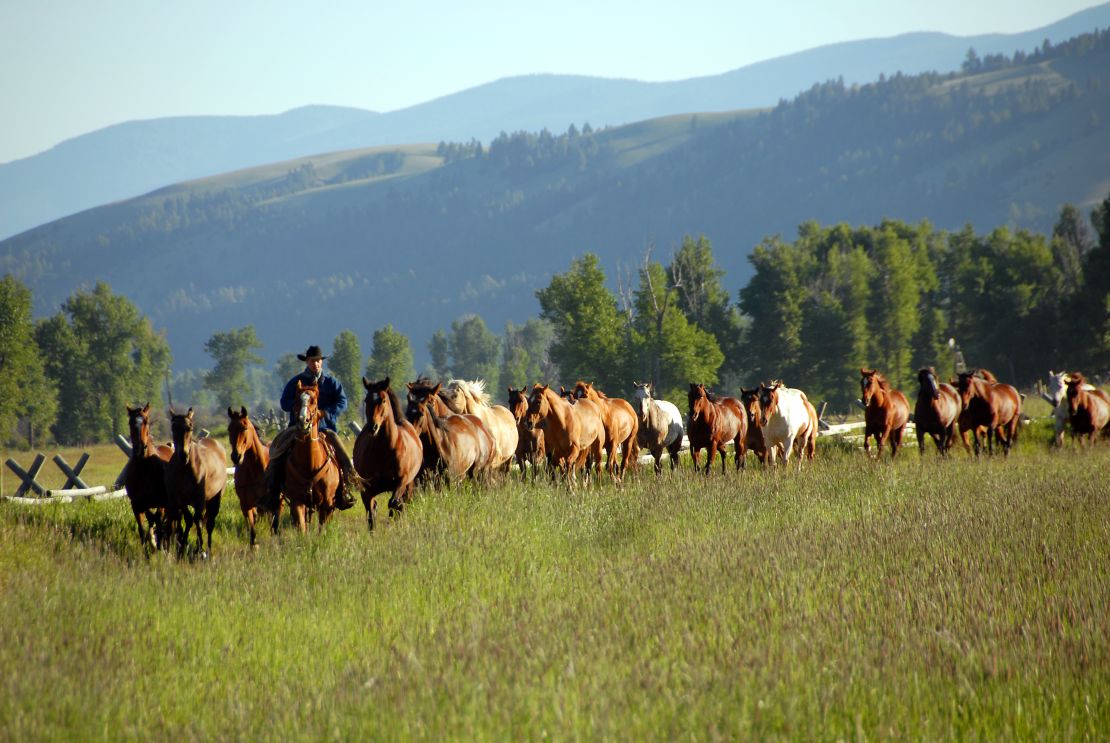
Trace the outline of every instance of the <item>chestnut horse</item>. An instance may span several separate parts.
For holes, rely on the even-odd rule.
[[[1063,445],[1064,432],[1070,418],[1067,396],[1067,384],[1070,378],[1067,372],[1056,373],[1049,369],[1048,376],[1048,383],[1042,397],[1053,406],[1054,436],[1054,444],[1059,447]],[[1088,383],[1082,383],[1082,389],[1092,393],[1096,388]]]
[[[740,402],[747,419],[746,449],[754,453],[762,464],[767,464],[767,454],[762,427],[762,417],[759,396],[760,391],[758,387],[750,389],[741,388]]]
[[[777,379],[769,386],[761,383],[759,390],[760,415],[767,461],[774,465],[777,451],[781,451],[784,464],[788,462],[794,448],[799,448],[811,461],[815,455],[818,422],[816,412],[803,391],[793,388],[787,388]]]
[[[515,458],[523,479],[527,478],[526,464],[531,466],[531,476],[533,484],[541,462],[545,461],[546,456],[543,425],[532,427],[527,424],[528,399],[523,387],[518,390],[509,385],[508,390],[508,408],[516,422],[518,433],[518,442]]]
[[[423,415],[421,408],[426,403],[436,418],[451,419],[450,427],[460,432],[471,431],[468,435],[483,445],[489,443],[488,450],[481,453],[477,474],[485,476],[496,454],[496,445],[491,434],[478,416],[471,414],[455,414],[443,399],[442,384],[432,385],[429,379],[421,378],[407,385],[408,393],[405,417],[415,428],[422,444],[423,460],[418,479],[423,482],[436,481],[447,472],[446,462],[442,458],[441,450],[432,437],[431,429],[422,427],[419,423]]]
[[[263,443],[244,406],[237,413],[229,405],[227,412],[229,418],[228,433],[231,461],[235,467],[234,478],[235,489],[248,530],[250,547],[256,547],[256,521],[262,504],[266,501],[267,491],[264,474],[270,460],[269,446]],[[281,498],[271,519],[271,532],[277,535],[281,508]]]
[[[973,370],[959,374],[958,388],[967,418],[968,427],[974,431],[976,456],[980,453],[981,446],[979,429],[985,427],[989,453],[993,454],[993,441],[997,437],[1006,456],[1015,442],[1020,422],[1021,397],[1015,388],[1007,384],[989,382]],[[964,422],[959,425],[964,430]]]
[[[215,440],[208,438],[193,441],[194,421],[193,409],[189,408],[187,413],[179,414],[170,409],[174,453],[166,465],[165,476],[168,504],[168,514],[171,527],[178,534],[178,553],[184,555],[190,530],[195,523],[197,534],[197,554],[202,559],[206,559],[211,549],[211,537],[227,478],[226,456],[223,447]],[[202,534],[202,521],[207,534],[207,551]],[[184,519],[184,529],[180,522]]]
[[[970,453],[974,450],[968,438],[970,432],[975,443],[974,453],[978,453],[980,445],[980,439],[985,438],[987,434],[987,429],[985,425],[974,425],[975,416],[964,404],[962,394],[960,398],[961,406],[961,411],[958,418],[958,428],[961,441],[966,452]],[[997,384],[998,380],[993,373],[986,369],[979,368],[969,372],[991,384]],[[949,384],[955,388],[959,387],[959,378],[949,379]]]
[[[574,389],[574,397],[579,400],[589,400],[598,405],[601,415],[605,438],[603,446],[606,452],[607,471],[614,482],[620,482],[623,478],[630,461],[635,462],[638,455],[638,419],[632,406],[625,399],[608,397],[588,382],[578,381]],[[617,446],[621,447],[622,456],[618,473],[614,456]]]
[[[907,399],[901,391],[892,388],[886,378],[876,370],[861,369],[861,398],[865,408],[864,450],[866,455],[870,457],[870,438],[874,437],[877,447],[877,458],[881,458],[883,444],[889,439],[891,447],[891,460],[895,458],[901,445],[905,429],[909,419],[909,408]]]
[[[478,417],[493,438],[496,445],[496,453],[491,469],[507,472],[512,463],[518,444],[518,435],[516,423],[512,414],[505,406],[490,404],[490,396],[485,390],[485,383],[481,380],[468,381],[459,379],[452,379],[441,389],[440,396],[451,410],[458,414],[470,414]]]
[[[545,444],[552,458],[552,465],[562,470],[569,486],[573,486],[577,470],[584,464],[588,456],[592,456],[595,462],[600,462],[604,436],[600,411],[595,403],[588,400],[580,400],[573,405],[556,393],[547,385],[535,384],[529,399],[528,418],[529,424],[534,428],[542,423],[544,427]]]
[[[421,439],[425,450],[429,446],[433,447],[448,481],[456,484],[465,477],[473,479],[484,477],[490,470],[496,455],[496,444],[485,426],[475,416],[450,414],[442,416],[435,413],[440,385],[436,385],[431,393],[414,406],[411,397],[407,415]]]
[[[661,457],[664,450],[668,452],[672,473],[677,466],[684,435],[684,429],[682,416],[676,405],[665,400],[654,400],[651,383],[634,382],[637,408],[639,416],[638,445],[649,450],[654,460],[654,468],[657,476],[662,472]]]
[[[715,456],[719,450],[721,455],[722,474],[726,472],[727,453],[725,447],[730,440],[734,443],[736,466],[737,471],[745,465],[745,444],[747,432],[747,419],[737,399],[723,396],[712,401],[703,384],[691,383],[688,398],[690,410],[687,432],[691,454],[695,470],[699,469],[698,457],[702,448],[709,449],[704,474],[709,474]]]
[[[153,446],[150,436],[150,403],[141,408],[127,406],[132,450],[125,475],[124,484],[133,512],[141,545],[156,549],[160,544],[165,547],[166,511],[168,504],[165,477],[166,466],[173,453],[173,449],[165,445]]]
[[[919,454],[924,456],[924,438],[928,433],[933,439],[939,454],[947,455],[956,438],[956,426],[962,407],[961,399],[956,389],[948,384],[938,382],[934,367],[926,367],[918,370],[919,392],[915,403],[914,416],[915,430],[918,443]]]
[[[1078,372],[1073,372],[1069,375],[1066,394],[1070,421],[1074,435],[1081,438],[1085,436],[1089,445],[1098,433],[1110,434],[1110,398],[1105,391],[1098,389],[1089,392],[1084,376]]]
[[[298,379],[297,392],[293,413],[296,430],[286,461],[284,493],[289,502],[293,522],[302,533],[306,533],[312,510],[316,512],[320,529],[325,526],[335,509],[335,498],[340,482],[341,473],[325,437],[319,435],[319,423],[324,414],[318,407],[319,388],[315,382],[308,386]]]
[[[366,425],[359,434],[354,445],[353,463],[362,480],[362,500],[367,512],[368,529],[373,530],[377,494],[388,491],[391,495],[388,503],[390,516],[401,512],[405,503],[411,501],[414,484],[423,460],[423,448],[416,430],[405,418],[396,395],[390,387],[390,379],[387,377],[373,384],[363,377],[362,382],[366,391],[365,408]]]

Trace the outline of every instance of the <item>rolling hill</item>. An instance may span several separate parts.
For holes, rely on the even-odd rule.
[[[847,84],[872,82],[881,75],[957,70],[970,46],[983,56],[1033,50],[1045,40],[1055,43],[1110,24],[1110,3],[1081,12],[1046,27],[1018,34],[959,37],[936,33],[920,33],[835,44],[761,62],[715,76],[659,83],[554,75],[535,75],[503,79],[404,109],[383,113],[316,105],[272,116],[238,117],[190,117],[128,122],[71,139],[41,154],[0,165],[0,239],[87,208],[131,197],[180,181],[324,152],[412,142],[467,141],[474,138],[487,142],[503,131],[563,131],[570,123],[613,126],[675,114],[769,107],[808,88],[812,83],[842,77]]]
[[[676,115],[613,128],[501,135],[486,146],[420,144],[357,149],[290,160],[180,184],[68,217],[0,242],[0,271],[10,271],[33,289],[37,314],[51,313],[76,288],[100,278],[137,303],[168,335],[179,369],[207,365],[202,343],[214,332],[254,323],[271,359],[312,342],[326,343],[347,326],[368,342],[371,332],[389,322],[409,336],[419,356],[430,334],[464,313],[478,312],[494,329],[537,313],[534,291],[586,250],[599,253],[611,277],[634,269],[650,247],[661,259],[688,233],[710,237],[732,291],[748,279],[747,254],[765,235],[791,234],[802,221],[875,223],[887,217],[957,229],[969,222],[981,231],[1004,225],[1048,231],[1065,201],[1087,208],[1110,191],[1110,33],[1102,32],[1010,60],[985,61],[974,73],[895,75],[865,86],[829,81],[768,109]]]

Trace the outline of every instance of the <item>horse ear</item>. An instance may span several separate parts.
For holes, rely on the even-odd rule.
[[[241,406],[240,413],[241,413],[241,417],[245,419],[248,417],[248,412],[245,406]]]
[[[229,405],[227,408],[227,413],[229,418],[234,418],[236,417],[231,407]]]
[[[384,385],[383,389],[389,387],[390,385],[390,377],[386,376],[383,380]]]
[[[442,386],[442,382],[438,382],[431,392],[432,395],[438,395],[440,391]]]
[[[362,376],[362,383],[365,389],[369,390],[370,386],[370,382],[368,381],[366,377]]]
[[[187,412],[186,416],[190,421],[192,420],[194,416],[194,412],[192,407],[190,407]]]
[[[151,405],[148,401],[143,407],[141,412],[145,415],[149,414],[150,409]]]

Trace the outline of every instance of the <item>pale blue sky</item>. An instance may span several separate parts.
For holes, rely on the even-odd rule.
[[[602,0],[541,3],[505,0],[471,3],[448,0],[384,3],[368,0],[328,0],[310,3],[287,0],[0,0],[0,163],[37,153],[67,138],[123,121],[179,115],[276,113],[307,104],[336,104],[381,111],[395,110],[504,77],[532,73],[562,73],[659,81],[717,74],[758,61],[830,43],[926,30],[961,35],[1029,31],[1100,3],[1089,0],[852,0],[704,1]]]

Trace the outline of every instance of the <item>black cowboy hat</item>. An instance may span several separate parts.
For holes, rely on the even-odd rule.
[[[307,361],[313,359],[326,359],[328,356],[323,355],[319,346],[315,345],[310,345],[304,354],[297,354],[297,358],[302,361]]]

